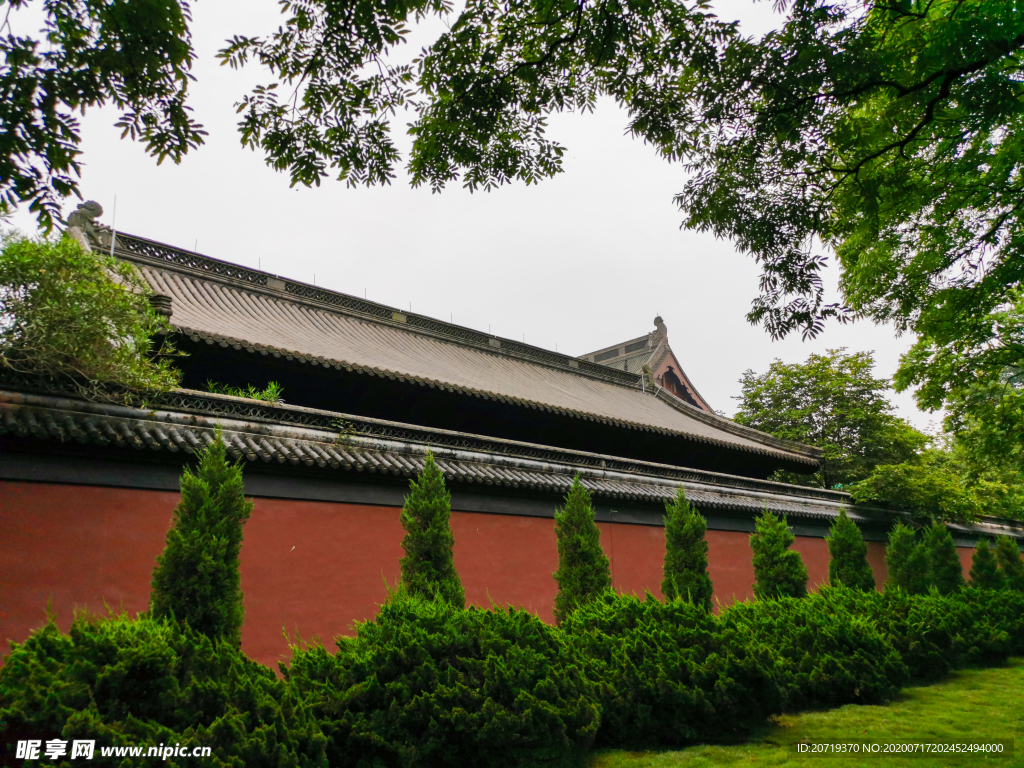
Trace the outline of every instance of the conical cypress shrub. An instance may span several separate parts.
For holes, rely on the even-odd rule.
[[[970,570],[970,578],[971,586],[982,589],[1001,589],[1004,585],[1003,575],[999,570],[996,555],[990,547],[988,540],[983,539],[978,542],[972,557],[972,566]]]
[[[666,599],[682,599],[711,611],[713,586],[707,571],[708,565],[708,545],[705,539],[706,521],[686,498],[684,490],[680,486],[674,500],[665,504],[666,512],[664,519],[666,544],[661,591]]]
[[[555,601],[554,614],[559,625],[575,610],[611,588],[611,579],[609,561],[600,546],[600,532],[596,524],[590,494],[577,475],[567,496],[564,508],[556,511],[555,520],[559,566],[553,575],[559,587]]]
[[[423,469],[417,479],[410,481],[410,493],[406,498],[401,514],[401,523],[406,532],[402,545],[405,555],[400,561],[402,584],[409,593],[431,600],[439,598],[460,609],[465,606],[464,590],[454,564],[454,536],[450,527],[450,495],[446,488],[442,472],[436,465],[432,453],[428,451]]]
[[[951,535],[943,523],[937,522],[925,530],[923,542],[927,555],[932,584],[937,587],[940,593],[944,595],[954,593],[964,586],[963,568]]]
[[[755,575],[754,592],[758,598],[803,597],[807,594],[808,572],[798,552],[787,549],[794,543],[795,538],[789,527],[785,516],[779,518],[767,509],[755,520],[755,533],[750,536],[750,545],[753,552],[753,566]]]
[[[829,583],[833,586],[840,584],[862,591],[869,592],[875,590],[875,579],[867,558],[868,548],[859,528],[849,517],[845,509],[841,509],[839,515],[831,527],[830,534],[826,539],[830,555],[829,570]]]
[[[158,558],[153,574],[150,613],[155,618],[173,618],[214,640],[223,638],[235,646],[240,646],[244,611],[239,569],[239,557],[243,536],[243,526],[254,506],[245,500],[241,466],[228,462],[225,445],[218,430],[214,441],[198,453],[198,467],[195,473],[187,468],[180,479],[181,501],[174,512],[164,551]]]
[[[910,594],[923,594],[928,592],[930,583],[930,574],[927,553],[922,542],[920,542],[914,529],[902,523],[898,523],[890,533],[885,557],[888,573],[887,588],[898,588]]]
[[[995,552],[1006,588],[1017,591],[1024,592],[1024,562],[1021,558],[1019,546],[1014,539],[1004,535],[997,538]]]

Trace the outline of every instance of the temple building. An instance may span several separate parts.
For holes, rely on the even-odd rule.
[[[147,609],[151,570],[164,544],[182,469],[220,427],[231,454],[245,463],[246,492],[256,502],[241,554],[246,615],[242,648],[253,658],[271,664],[288,653],[281,631],[327,641],[372,615],[398,577],[402,532],[398,509],[428,450],[432,451],[451,491],[456,564],[471,604],[518,604],[551,621],[557,561],[553,514],[577,474],[591,491],[617,589],[658,594],[664,550],[663,506],[680,485],[708,520],[710,572],[720,604],[750,597],[753,575],[748,538],[755,516],[766,508],[787,515],[814,586],[827,580],[828,552],[823,538],[840,508],[847,507],[866,535],[877,580],[884,583],[883,539],[899,513],[851,507],[846,493],[769,482],[776,469],[813,472],[821,458],[817,449],[760,433],[716,414],[685,373],[659,316],[651,333],[577,358],[134,236],[111,232],[82,217],[73,234],[136,265],[156,293],[153,306],[170,317],[182,357],[183,388],[152,398],[143,408],[89,401],[7,374],[0,377],[0,552],[0,641],[19,641],[43,622],[50,599],[64,629],[75,609],[141,611]],[[268,402],[208,392],[210,380],[239,387],[279,382],[286,402]],[[1024,538],[1021,529],[993,520],[953,529],[965,563],[977,536],[1005,533]]]
[[[659,315],[654,321],[655,330],[645,336],[633,339],[583,355],[579,359],[602,364],[609,367],[638,374],[648,373],[655,383],[679,399],[708,413],[715,412],[700,395],[683,370],[682,366],[669,345],[667,328]]]

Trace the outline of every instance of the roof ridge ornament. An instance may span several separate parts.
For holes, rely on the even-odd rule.
[[[659,314],[654,320],[655,329],[654,335],[659,339],[667,339],[667,327]]]
[[[103,213],[103,207],[96,201],[90,200],[80,203],[74,211],[69,214],[67,221],[67,233],[87,251],[99,250],[104,251],[111,246],[112,238],[112,229],[96,221]]]

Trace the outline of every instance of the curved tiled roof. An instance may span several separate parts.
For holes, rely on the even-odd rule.
[[[634,472],[615,467],[615,459],[573,451],[561,452],[560,460],[530,458],[537,446],[498,440],[506,450],[501,454],[473,448],[474,439],[497,446],[492,438],[463,435],[463,445],[439,444],[434,440],[413,441],[361,433],[364,428],[388,423],[370,419],[354,424],[334,413],[336,424],[346,424],[345,430],[233,418],[221,414],[207,415],[150,407],[145,409],[52,396],[0,391],[0,433],[53,441],[112,446],[136,450],[192,453],[212,441],[219,426],[231,456],[255,463],[276,463],[335,471],[410,478],[420,473],[427,450],[431,450],[448,483],[501,487],[564,495],[577,475],[597,498],[637,502],[658,502],[672,498],[681,484],[690,499],[701,508],[756,513],[766,508],[794,517],[828,520],[849,502],[846,494],[657,465],[628,462]],[[203,399],[230,412],[233,406],[252,402],[227,396],[203,395]],[[311,410],[280,405],[278,412]],[[870,519],[853,511],[855,519]]]
[[[429,449],[450,486],[486,487],[564,495],[577,475],[597,500],[661,504],[683,486],[688,497],[700,510],[753,515],[767,509],[793,520],[828,522],[843,508],[856,523],[890,524],[893,518],[909,519],[908,513],[849,505],[849,494],[572,451],[367,419],[350,422],[343,415],[292,406],[272,406],[240,398],[182,391],[169,398],[186,409],[136,408],[62,397],[0,390],[0,434],[135,450],[190,454],[213,441],[218,427],[232,457],[252,463],[284,464],[316,471],[410,479],[420,472]],[[1006,535],[1024,541],[1024,526],[1017,522],[984,517],[975,523],[949,523],[952,532],[972,537]],[[227,414],[251,414],[253,419],[233,417]],[[200,406],[209,416],[195,412]],[[290,414],[294,421],[282,422]]]
[[[816,466],[820,450],[775,438],[679,402],[669,402],[641,388],[639,377],[465,329],[460,338],[447,335],[454,327],[430,319],[410,328],[411,315],[391,310],[391,318],[383,317],[378,305],[286,281],[270,275],[120,234],[118,255],[136,262],[155,292],[171,296],[175,328],[195,339],[325,366],[392,378],[629,428],[683,436],[693,440]]]

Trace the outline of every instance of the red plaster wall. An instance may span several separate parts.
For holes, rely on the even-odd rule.
[[[972,560],[974,551],[974,547],[957,547],[957,553],[962,564],[965,580],[969,582],[970,579],[969,574],[972,564]]]
[[[378,605],[386,599],[385,579],[392,587],[398,580],[403,532],[396,508],[256,498],[252,515],[245,527],[241,561],[241,579],[246,614],[242,642],[243,650],[252,658],[276,667],[277,661],[288,656],[282,630],[305,641],[317,635],[330,651],[336,635],[352,633],[353,622],[372,618]]]
[[[735,602],[753,599],[752,587],[754,580],[754,573],[752,563],[752,552],[749,546],[749,534],[744,532],[708,530],[705,535],[709,548],[709,572],[714,588],[714,599],[716,604],[725,607]]]
[[[808,589],[814,591],[828,583],[828,577],[829,555],[826,541],[822,538],[801,537],[797,536],[791,548],[799,552],[808,571]]]
[[[663,528],[652,526],[600,523],[602,549],[608,554],[611,566],[614,588],[625,593],[632,593],[642,598],[647,591],[661,598],[660,586],[661,582],[665,541]],[[554,556],[557,568],[557,549]],[[551,599],[552,605],[555,597],[553,592]]]
[[[155,559],[162,549],[171,514],[179,499],[178,493],[0,481],[0,656],[8,652],[7,640],[23,641],[31,629],[45,624],[47,603],[51,598],[60,628],[68,630],[74,609],[83,608],[95,613],[105,612],[104,602],[116,611],[123,609],[133,614],[148,609],[150,580]]]
[[[467,603],[487,608],[492,604],[520,607],[538,614],[544,621],[551,621],[556,584],[552,576],[557,567],[557,551],[553,519],[453,512],[451,520],[455,541],[455,563],[466,592]]]
[[[147,609],[151,571],[164,540],[178,493],[11,482],[0,482],[0,655],[7,653],[6,640],[23,641],[31,629],[44,624],[46,602],[52,597],[60,627],[66,630],[77,607],[102,613],[105,604],[134,613]],[[318,635],[329,647],[335,635],[351,633],[353,621],[371,618],[386,596],[385,579],[392,585],[398,580],[402,533],[397,508],[256,498],[253,514],[246,527],[240,566],[247,614],[242,647],[252,657],[270,665],[288,654],[282,630],[307,640]],[[551,622],[556,585],[552,576],[557,567],[556,541],[552,519],[456,512],[452,514],[456,563],[472,605],[518,605]],[[611,562],[614,586],[621,591],[659,596],[665,532],[660,527],[601,523],[602,545]],[[710,530],[707,534],[710,573],[719,604],[752,598],[753,571],[747,533]],[[813,589],[828,580],[828,552],[823,539],[797,537],[794,548],[802,554]],[[884,543],[870,541],[868,556],[880,588],[885,581]],[[967,571],[972,549],[958,548]]]
[[[885,563],[885,556],[886,542],[870,541],[866,543],[868,547],[867,558],[868,562],[874,574],[876,585],[876,590],[880,591],[883,589],[888,577],[887,567]]]

